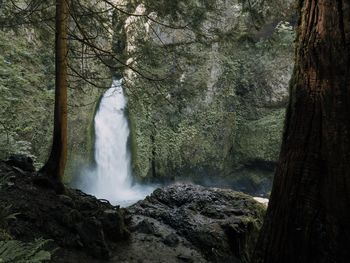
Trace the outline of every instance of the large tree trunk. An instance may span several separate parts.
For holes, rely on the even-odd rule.
[[[350,0],[301,0],[299,6],[301,13],[297,40],[296,63],[290,89],[290,102],[287,113],[285,130],[281,152],[272,190],[270,203],[254,256],[254,262],[275,263],[330,263],[334,262],[341,263],[350,262]]]
[[[68,17],[68,7],[67,0],[56,0],[56,28],[55,55],[56,69],[55,98],[54,121],[54,128],[52,149],[48,160],[40,172],[43,174],[48,176],[56,182],[61,182],[63,177],[67,158],[67,54],[68,50],[67,43]]]

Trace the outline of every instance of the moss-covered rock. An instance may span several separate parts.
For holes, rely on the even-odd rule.
[[[248,120],[242,121],[239,126],[235,143],[235,158],[237,158],[237,162],[246,163],[253,162],[257,160],[268,162],[276,162],[277,158],[278,158],[282,136],[285,113],[285,108],[272,110],[269,114],[257,120]]]
[[[131,33],[142,36],[142,41],[137,41],[137,37],[130,40],[134,49],[129,55],[137,60],[138,65],[165,79],[160,85],[133,75],[128,83],[129,109],[129,116],[131,120],[133,165],[136,176],[140,178],[189,178],[206,180],[210,178],[229,178],[232,182],[242,180],[237,171],[257,161],[269,165],[277,161],[283,126],[284,110],[288,96],[288,82],[291,75],[293,51],[292,45],[294,37],[292,22],[289,16],[281,17],[276,6],[260,1],[252,7],[261,10],[258,22],[251,16],[253,11],[244,2],[235,0],[223,1],[218,0],[215,7],[206,13],[196,30],[189,32],[179,29],[175,30],[150,22],[155,31],[143,29]],[[266,178],[271,181],[273,166],[257,175],[259,169],[245,173],[256,188]],[[133,28],[143,28],[143,24],[134,20]],[[158,19],[170,20],[169,17],[159,15]]]
[[[145,17],[127,17],[126,13],[117,12],[113,14],[115,30],[113,37],[114,48],[109,47],[120,55],[122,60],[136,61],[133,65],[143,76],[125,71],[125,86],[129,101],[128,109],[131,129],[130,146],[132,150],[133,170],[138,179],[191,177],[198,179],[212,177],[240,179],[236,171],[256,161],[272,163],[277,159],[283,123],[283,112],[288,95],[287,89],[292,67],[293,20],[286,9],[281,16],[281,9],[271,1],[257,1],[251,6],[245,1],[236,0],[196,1],[170,1],[166,6],[155,0],[131,1],[117,0],[122,6],[126,6],[128,12],[133,12],[140,2],[147,2],[147,12],[155,11],[156,20],[173,25],[182,25],[185,20],[189,27],[165,27],[150,20],[145,24]],[[45,162],[51,143],[54,88],[54,57],[53,52],[54,34],[40,28],[33,29],[29,40],[24,30],[0,32],[0,102],[3,107],[0,111],[0,158],[15,153],[32,154],[38,165]],[[93,162],[94,131],[93,126],[94,113],[98,107],[98,100],[103,90],[93,87],[77,77],[71,76],[69,98],[69,161],[67,165],[67,183],[81,165]],[[86,76],[101,79],[100,86],[108,88],[110,73],[93,58],[85,57],[83,72]],[[80,59],[71,58],[70,65],[80,68]],[[80,46],[72,40],[71,46],[79,50]],[[116,70],[124,70],[123,65],[118,65]],[[181,8],[178,12],[171,7]],[[148,81],[154,79],[163,81]]]

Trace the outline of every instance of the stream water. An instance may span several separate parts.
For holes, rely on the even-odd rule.
[[[150,186],[145,186],[137,184],[133,184],[132,180],[131,157],[130,151],[128,146],[128,142],[130,131],[127,116],[125,112],[127,104],[127,100],[123,93],[122,80],[115,79],[112,84],[111,88],[106,91],[102,98],[94,120],[95,132],[95,154],[96,168],[90,176],[89,189],[90,193],[101,199],[106,199],[115,204],[126,206],[144,198],[155,189]]]

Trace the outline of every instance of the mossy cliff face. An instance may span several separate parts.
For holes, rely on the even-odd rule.
[[[274,163],[277,160],[279,152],[279,146],[281,141],[285,111],[284,109],[277,109],[272,111],[265,116],[256,120],[247,120],[243,123],[242,123],[238,129],[235,142],[235,155],[239,158],[236,162],[244,163],[248,163],[252,161],[257,160]]]
[[[54,73],[54,33],[46,28],[29,28],[24,29],[0,31],[0,159],[4,159],[13,154],[23,154],[31,156],[35,160],[37,168],[45,163],[51,146],[53,123],[54,97],[55,78]],[[72,77],[70,81],[69,98],[69,135],[69,151],[66,181],[69,181],[76,167],[83,163],[87,163],[90,159],[93,142],[91,126],[95,107],[102,90],[87,85],[83,80],[78,81]],[[96,65],[87,60],[84,60],[89,70],[96,69]],[[102,68],[97,70],[109,77],[109,72]],[[70,60],[73,66],[77,62]],[[110,81],[104,85],[108,87]]]
[[[278,154],[284,115],[284,109],[287,99],[287,89],[292,67],[293,34],[292,21],[286,11],[281,12],[276,6],[262,1],[255,1],[253,6],[246,5],[246,1],[231,0],[227,1],[217,0],[196,9],[194,3],[205,3],[209,1],[186,1],[185,6],[178,1],[169,1],[170,5],[162,5],[163,1],[144,0],[149,11],[157,11],[151,16],[156,20],[173,25],[172,29],[140,17],[128,16],[117,12],[113,16],[115,29],[113,50],[126,61],[143,73],[143,77],[127,70],[125,86],[129,101],[128,108],[131,130],[131,145],[135,175],[140,179],[186,177],[199,180],[228,178],[238,182],[246,180],[261,183],[266,177],[271,177],[271,170]],[[54,33],[40,28],[24,30],[1,32],[0,75],[0,101],[2,107],[0,121],[0,154],[2,159],[12,153],[30,153],[40,166],[45,161],[51,145],[54,89]],[[93,119],[99,97],[104,89],[97,89],[71,76],[69,108],[69,149],[68,178],[74,172],[74,168],[92,159],[94,139]],[[84,74],[94,76],[97,71],[100,77],[108,80],[98,85],[107,88],[109,84],[110,73],[93,61],[85,60]],[[173,4],[187,15],[173,20],[174,14]],[[141,1],[129,1],[128,12],[134,12],[134,3]],[[80,57],[77,61],[71,60],[73,67],[82,61]],[[139,7],[138,12],[143,12],[144,8]],[[144,77],[151,79],[160,81],[148,81]]]
[[[135,174],[141,178],[158,178],[191,177],[192,179],[217,178],[233,178],[240,180],[237,170],[245,168],[254,170],[251,180],[261,182],[261,178],[256,179],[255,163],[263,167],[263,177],[270,177],[278,155],[283,127],[284,111],[288,95],[288,84],[293,64],[292,58],[294,33],[290,16],[280,17],[269,10],[277,7],[262,5],[261,21],[252,21],[251,13],[245,12],[245,6],[239,1],[232,0],[223,2],[217,0],[217,8],[207,13],[205,18],[197,29],[191,32],[181,29],[174,30],[151,22],[149,28],[139,30],[138,35],[143,36],[142,41],[135,40],[135,32],[129,44],[133,48],[129,55],[136,60],[139,66],[166,78],[161,84],[143,79],[132,73],[127,84],[129,99],[129,114],[132,130],[132,140],[133,162]],[[266,175],[265,168],[271,172]],[[134,25],[143,26],[134,21]]]

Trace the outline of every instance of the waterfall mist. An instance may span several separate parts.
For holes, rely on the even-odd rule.
[[[127,102],[122,86],[122,80],[114,79],[111,88],[106,91],[102,98],[97,112],[94,119],[95,135],[95,155],[96,166],[94,170],[86,172],[81,177],[80,188],[85,191],[101,199],[108,199],[111,203],[124,206],[129,205],[137,201],[142,199],[153,191],[155,187],[133,184],[132,179],[131,158],[130,151],[128,147],[128,140],[130,132],[127,117],[125,113]]]

